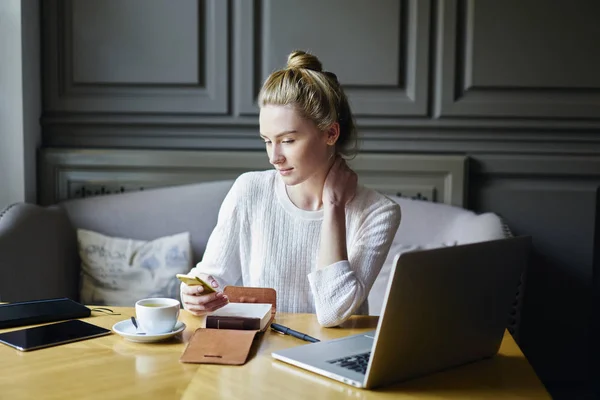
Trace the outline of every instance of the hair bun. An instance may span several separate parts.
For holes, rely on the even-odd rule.
[[[296,50],[288,56],[287,64],[287,68],[301,68],[313,70],[318,72],[322,72],[322,65],[318,58],[313,55],[300,50]]]

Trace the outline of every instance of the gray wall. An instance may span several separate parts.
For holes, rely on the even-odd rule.
[[[0,50],[3,59],[0,65],[0,210],[11,203],[21,201],[36,202],[36,153],[41,141],[41,130],[39,119],[41,115],[40,30],[39,5],[37,1],[8,0],[0,2]]]
[[[480,211],[494,211],[502,215],[517,234],[533,234],[535,250],[528,276],[520,344],[541,378],[556,393],[585,387],[594,376],[590,364],[599,357],[591,340],[600,334],[592,329],[594,258],[598,259],[598,223],[598,188],[600,184],[600,44],[600,1],[549,2],[542,0],[381,0],[376,2],[356,0],[273,0],[193,1],[141,0],[92,2],[44,0],[44,95],[43,140],[45,147],[198,149],[205,150],[263,149],[257,135],[256,95],[261,82],[271,70],[284,64],[286,55],[294,48],[309,49],[321,57],[325,67],[337,73],[347,89],[368,152],[466,154],[472,158],[468,207]]]

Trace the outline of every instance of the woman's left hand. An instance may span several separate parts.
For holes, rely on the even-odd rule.
[[[324,208],[331,207],[344,207],[354,198],[356,191],[358,178],[356,173],[351,169],[348,166],[345,160],[338,155],[329,171],[324,184],[322,199]]]

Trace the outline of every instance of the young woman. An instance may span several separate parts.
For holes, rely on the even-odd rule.
[[[231,285],[270,287],[277,291],[277,311],[315,313],[322,326],[337,326],[352,315],[366,313],[368,293],[381,268],[400,222],[400,207],[386,197],[370,189],[357,185],[357,176],[347,165],[343,157],[352,156],[356,149],[356,132],[348,101],[334,73],[324,72],[316,56],[300,51],[289,54],[287,67],[271,74],[265,82],[259,94],[260,116],[260,136],[264,141],[273,170],[245,173],[236,180],[221,206],[217,224],[208,242],[203,259],[189,274],[202,277],[215,288]],[[185,309],[196,315],[216,310],[229,301],[222,293],[203,294],[201,287],[182,284],[181,297]]]

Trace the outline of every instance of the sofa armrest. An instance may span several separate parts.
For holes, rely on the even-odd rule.
[[[16,203],[0,212],[0,301],[8,302],[60,297],[68,297],[78,301],[79,262],[75,232],[64,211],[55,206],[46,208],[24,203]]]

